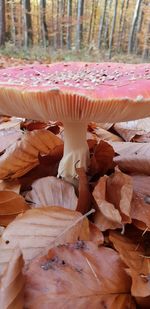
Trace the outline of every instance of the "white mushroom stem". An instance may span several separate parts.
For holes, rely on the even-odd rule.
[[[64,126],[64,154],[62,159],[60,162],[58,172],[58,176],[60,176],[64,178],[68,181],[73,182],[73,178],[77,177],[76,171],[76,167],[83,167],[86,172],[88,167],[89,161],[89,150],[86,139],[87,129],[87,122],[81,122],[77,121],[77,122],[73,121],[75,122],[63,122]]]

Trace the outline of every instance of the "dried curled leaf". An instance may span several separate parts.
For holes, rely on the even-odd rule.
[[[123,139],[128,142],[132,141],[136,141],[136,137],[137,139],[141,136],[141,137],[146,139],[146,137],[150,131],[150,118],[144,118],[146,119],[141,119],[137,120],[124,122],[118,123],[117,122],[114,126],[115,131],[121,136],[122,136]],[[149,141],[147,137],[147,142]]]
[[[31,209],[27,211],[23,214],[18,216],[4,231],[1,239],[0,248],[0,263],[9,260],[10,253],[16,246],[20,246],[25,261],[30,260],[41,253],[41,251],[43,255],[44,249],[46,253],[48,248],[50,248],[54,246],[62,243],[75,241],[79,238],[84,239],[89,239],[89,228],[87,219],[83,219],[80,213],[70,210],[65,209],[60,207],[44,207],[46,208]],[[79,223],[79,219],[81,219]]]
[[[131,210],[131,216],[133,220],[134,223],[140,228],[144,230],[147,228],[150,229],[150,190],[149,192],[150,184],[150,176],[142,175],[134,175],[133,177],[132,175],[133,183],[134,193],[132,201]]]
[[[150,175],[150,143],[145,143],[117,142],[109,142],[114,149],[117,154],[120,154],[114,158],[114,162],[118,165],[121,170],[128,173],[137,173],[143,174]]]
[[[55,177],[44,177],[33,182],[32,186],[32,190],[27,193],[25,197],[28,202],[32,203],[31,206],[36,207],[42,207],[55,205],[69,209],[75,210],[77,206],[77,198],[75,193],[74,188],[70,183],[68,183],[61,179],[59,179]]]
[[[89,131],[93,133],[93,135],[96,135],[97,139],[98,140],[100,141],[101,139],[107,141],[117,141],[115,142],[119,141],[123,141],[123,140],[120,136],[116,135],[115,134],[108,131],[107,132],[107,127],[105,130],[102,126],[101,128],[101,124],[99,125],[100,124],[96,124],[92,123],[94,124],[89,124],[88,129]]]
[[[126,237],[122,236],[115,232],[110,232],[110,234],[109,238],[118,252],[120,253],[120,256],[123,261],[128,267],[127,271],[130,276],[131,276],[132,280],[131,292],[133,296],[142,297],[146,297],[150,295],[150,288],[149,267],[149,259],[146,258],[146,253],[142,247],[131,239],[130,239]]]
[[[99,144],[95,147],[93,155],[90,160],[89,174],[92,175],[99,173],[102,175],[104,175],[108,170],[113,168],[114,167],[113,158],[115,154],[115,153],[111,145],[106,142],[102,140],[101,140]]]
[[[131,205],[133,190],[132,178],[129,176],[121,172],[120,170],[116,169],[114,173],[109,177],[105,176],[100,179],[93,192],[93,195],[98,206],[98,210],[95,215],[94,221],[99,227],[103,232],[107,229],[113,229],[121,227],[124,223],[131,223],[131,214],[130,216],[131,209]]]
[[[12,255],[10,260],[8,264],[4,267],[3,272],[0,272],[0,309],[19,309],[23,308],[24,301],[23,292],[24,284],[24,280],[22,272],[23,264],[23,259],[20,250],[17,248],[12,251]]]
[[[53,308],[57,309],[62,308],[68,309],[72,308],[81,309],[91,308],[98,309],[106,308],[113,309],[124,309],[126,308],[135,309],[135,305],[130,294],[130,286],[131,282],[129,276],[125,273],[124,265],[119,257],[118,253],[111,249],[110,248],[100,247],[91,242],[78,241],[78,242],[61,246],[50,250],[47,256],[33,260],[25,274],[26,281],[25,292],[25,308],[40,309]]]
[[[0,191],[0,225],[6,226],[13,220],[14,220],[17,215],[29,209],[29,207],[26,203],[23,197],[16,193],[11,191]]]
[[[58,145],[62,144],[62,140],[52,133],[46,130],[38,130],[36,131],[26,132],[23,137],[21,141],[19,141],[13,145],[8,149],[6,151],[1,157],[0,155],[0,179],[11,178],[16,178],[21,176],[25,174],[30,170],[37,165],[38,165],[38,154],[40,153],[47,154]]]

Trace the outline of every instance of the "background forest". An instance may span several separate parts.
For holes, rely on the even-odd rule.
[[[124,61],[125,57],[131,58],[131,61],[138,59],[140,61],[150,61],[150,0],[4,0],[0,0],[0,41],[1,51],[8,53],[15,53],[19,56],[34,57],[38,57],[61,58],[58,60],[70,60],[70,57],[85,58],[89,55],[94,61],[97,56],[97,60],[102,59],[120,59]]]

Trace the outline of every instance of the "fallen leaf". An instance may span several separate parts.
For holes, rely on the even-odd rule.
[[[111,231],[110,234],[109,238],[110,240],[113,244],[115,248],[119,253],[121,258],[126,265],[128,266],[127,273],[131,276],[132,280],[131,292],[133,296],[142,297],[146,297],[150,295],[150,281],[149,274],[150,270],[149,267],[149,259],[146,258],[145,252],[143,248],[131,239],[128,238],[124,236],[119,235],[118,233],[114,232]]]
[[[79,177],[78,194],[78,199],[77,206],[76,210],[84,214],[85,213],[89,211],[91,202],[91,194],[89,190],[89,186],[87,176],[84,170],[84,168],[76,168],[76,172]]]
[[[130,176],[132,176],[132,177],[134,192],[140,196],[140,198],[142,198],[146,200],[148,200],[149,194],[150,196],[150,190],[149,192],[150,186],[150,176],[145,175],[141,175],[135,174]]]
[[[150,296],[146,297],[137,297],[135,298],[137,303],[140,307],[138,308],[145,309],[149,309],[150,305]]]
[[[16,179],[12,181],[0,180],[0,191],[12,191],[18,194],[20,193],[20,188],[21,186],[18,180]]]
[[[25,119],[25,120],[20,123],[20,128],[23,130],[31,131],[35,130],[39,130],[44,129],[47,127],[47,123],[34,120]]]
[[[131,208],[131,204],[133,192],[133,184],[132,179],[130,176],[123,173],[117,168],[116,168],[114,173],[108,177],[107,182],[107,192],[106,194],[108,202],[109,202],[113,203],[120,213],[122,218],[122,223],[131,223],[131,214],[130,216]]]
[[[32,261],[28,269],[25,273],[26,282],[25,291],[25,308],[39,309],[53,308],[57,309],[62,308],[70,309],[69,308],[85,309],[88,308],[100,309],[104,308],[115,309],[136,308],[133,300],[130,294],[130,286],[131,284],[130,277],[126,274],[124,265],[119,257],[118,253],[111,249],[110,248],[100,247],[91,242],[78,241],[78,242],[57,247],[50,250],[47,256]]]
[[[99,138],[96,140],[100,141],[101,139],[107,141],[115,141],[113,142],[117,141],[115,142],[119,141],[123,141],[123,139],[119,136],[113,133],[112,133],[101,127],[96,125],[92,127],[89,124],[88,129],[89,131],[93,133],[93,135],[95,135]]]
[[[142,136],[147,135],[147,137],[150,132],[150,118],[146,118],[137,120],[131,121],[124,122],[118,123],[117,123],[113,126],[115,130],[124,140],[128,142],[132,141],[136,141],[136,136]],[[148,143],[148,138],[147,141]]]
[[[29,207],[26,203],[23,197],[16,193],[11,191],[0,191],[0,225],[6,226],[13,220],[14,220],[17,215],[29,209]]]
[[[88,220],[83,218],[80,213],[70,210],[59,207],[44,207],[46,208],[31,209],[25,212],[24,214],[17,216],[15,220],[10,223],[4,231],[2,235],[0,246],[0,263],[8,261],[11,251],[17,246],[19,246],[23,254],[23,257],[26,262],[32,259],[36,256],[44,252],[47,253],[47,249],[59,244],[75,241],[79,238],[84,239],[89,239],[89,231]]]
[[[100,128],[98,127],[105,129],[105,130],[109,130],[113,125],[113,123],[102,123],[90,122],[89,125],[90,128],[91,126],[91,129]]]
[[[70,209],[75,210],[77,206],[77,198],[75,193],[74,188],[71,184],[61,179],[59,179],[55,177],[47,177],[36,180],[32,185],[32,190],[28,192],[25,196],[25,198],[30,204],[31,202],[31,207],[39,207],[52,206],[50,205],[56,206],[54,205]]]
[[[116,169],[114,173],[110,176],[105,176],[100,179],[93,191],[93,195],[98,207],[94,217],[94,221],[97,226],[103,231],[107,229],[115,229],[120,227],[127,223],[131,223],[131,205],[133,190],[132,178],[127,175],[122,173],[120,170]]]
[[[145,143],[117,142],[109,142],[114,149],[114,151],[119,155],[114,158],[115,165],[116,163],[123,172],[131,173],[142,174],[150,175],[150,143]]]
[[[12,146],[8,149],[6,151],[0,158],[0,179],[10,178],[11,179],[19,177],[25,174],[34,167],[38,165],[39,161],[38,160],[38,154],[41,153],[46,154],[50,153],[52,149],[56,147],[56,145],[58,145],[62,144],[62,141],[56,136],[50,132],[46,130],[39,130],[35,131],[28,132],[23,136],[22,140],[18,142]]]
[[[94,223],[99,227],[101,231],[104,231],[108,229],[112,229],[121,228],[122,224],[121,222],[122,220],[121,216],[118,210],[119,209],[116,209],[114,205],[110,203],[106,200],[106,196],[107,176],[103,176],[99,181],[95,188],[93,192],[93,195],[97,205],[97,210],[94,216]]]
[[[150,201],[146,201],[146,199],[145,198],[141,198],[140,195],[134,193],[131,206],[131,215],[132,219],[136,220],[136,225],[137,226],[142,229],[145,230],[146,228],[150,229]],[[139,222],[139,225],[137,225],[138,224]]]
[[[99,245],[103,244],[104,242],[104,238],[103,234],[99,228],[93,223],[90,221],[89,222],[90,237],[90,241],[91,241]]]
[[[24,302],[24,294],[23,290],[24,286],[24,280],[22,272],[23,264],[24,264],[20,250],[16,248],[12,251],[12,255],[10,260],[8,264],[4,267],[3,271],[0,271],[0,309],[10,309],[12,308],[19,309],[23,308]]]
[[[15,143],[20,139],[21,139],[23,134],[22,134],[21,130],[17,130],[16,128],[11,128],[13,129],[5,130],[0,130],[0,153],[4,152],[5,150]]]
[[[93,155],[91,156],[89,170],[89,174],[91,175],[98,174],[103,175],[110,169],[114,168],[113,158],[115,154],[115,153],[112,147],[106,142],[102,140],[101,140],[99,144],[95,147]]]

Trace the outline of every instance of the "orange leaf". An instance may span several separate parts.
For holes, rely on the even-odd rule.
[[[89,170],[89,174],[91,175],[101,173],[99,174],[104,175],[108,170],[113,168],[114,167],[113,158],[115,154],[115,153],[112,147],[106,142],[102,140],[101,140],[99,144],[95,147],[93,156],[91,157]]]
[[[91,194],[89,190],[89,188],[87,176],[84,170],[84,168],[76,168],[76,171],[79,177],[79,194],[77,206],[76,210],[84,214],[84,213],[88,212],[89,208],[90,208],[91,198]]]
[[[123,261],[128,267],[127,271],[129,275],[130,275],[132,279],[132,283],[131,292],[133,296],[142,297],[146,297],[150,295],[150,288],[149,267],[149,259],[147,259],[143,248],[139,245],[137,247],[137,243],[130,239],[126,237],[120,235],[115,232],[110,232],[110,236],[109,237],[111,241],[116,249],[120,254],[120,256]]]
[[[24,212],[25,210],[29,209],[29,207],[26,203],[23,197],[16,193],[11,191],[0,191],[0,225],[6,226],[7,225],[13,220],[14,220],[17,215]]]

